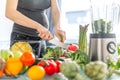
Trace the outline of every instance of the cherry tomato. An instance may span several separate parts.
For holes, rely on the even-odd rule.
[[[49,64],[48,63],[48,62],[44,60],[42,61],[40,61],[36,64],[43,67],[44,67]]]
[[[55,62],[51,60],[44,60],[46,61],[42,61],[38,62],[38,65],[43,67],[44,68],[47,75],[52,75],[57,72],[56,71],[57,66]]]
[[[68,51],[74,51],[78,50],[78,46],[74,44],[69,44],[68,47]]]
[[[59,60],[57,60],[55,61],[57,66],[56,73],[59,73],[60,71],[60,64],[63,62]]]
[[[54,75],[52,74],[56,73],[56,65],[55,65],[51,63],[45,67],[46,74],[50,75]]]

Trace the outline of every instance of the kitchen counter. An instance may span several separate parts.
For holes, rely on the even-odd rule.
[[[16,77],[9,77],[5,76],[2,78],[0,78],[0,80],[30,80],[27,76],[26,74],[21,74],[23,75],[19,75],[19,76],[15,78]],[[63,75],[61,73],[57,73],[51,76],[46,75],[42,80],[52,80],[56,77],[59,78],[63,78],[60,80],[67,80],[67,78]]]
[[[56,73],[58,74],[55,74],[51,76],[46,75],[42,80],[54,80],[55,77],[60,78],[60,80],[68,80],[65,76],[60,73]],[[0,80],[30,80],[26,75],[26,74],[22,75],[18,75],[20,76],[16,78],[8,77],[5,76],[4,78],[0,78]],[[105,80],[120,80],[120,75],[117,75],[114,74],[108,79]],[[90,80],[92,79],[86,78],[86,80]]]

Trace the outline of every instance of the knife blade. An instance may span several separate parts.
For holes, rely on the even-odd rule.
[[[59,47],[61,47],[67,49],[69,47],[67,45],[61,42],[56,39],[52,38],[54,39],[49,40],[49,42]]]

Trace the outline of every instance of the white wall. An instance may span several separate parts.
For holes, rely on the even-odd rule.
[[[9,41],[10,37],[10,33],[12,29],[12,26],[13,22],[6,18],[5,15],[5,14],[6,0],[1,0],[0,3],[0,41]]]

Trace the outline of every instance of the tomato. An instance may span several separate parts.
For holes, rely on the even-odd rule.
[[[78,46],[74,44],[69,44],[68,47],[68,51],[74,51],[78,50]]]
[[[57,66],[55,62],[51,60],[46,60],[44,61],[37,62],[39,63],[36,65],[42,66],[44,68],[47,75],[52,75],[57,72],[56,71]]]
[[[60,71],[60,64],[63,62],[59,60],[57,60],[55,61],[57,66],[56,73],[59,73]]]
[[[35,55],[34,57],[33,53],[28,52],[24,52],[20,58],[20,59],[24,66],[31,66],[35,61]]]
[[[46,74],[50,75],[54,75],[52,74],[56,73],[56,65],[55,65],[51,63],[45,67]]]
[[[48,62],[44,60],[45,61],[40,61],[36,64],[43,67],[44,67],[49,64],[48,63]]]

